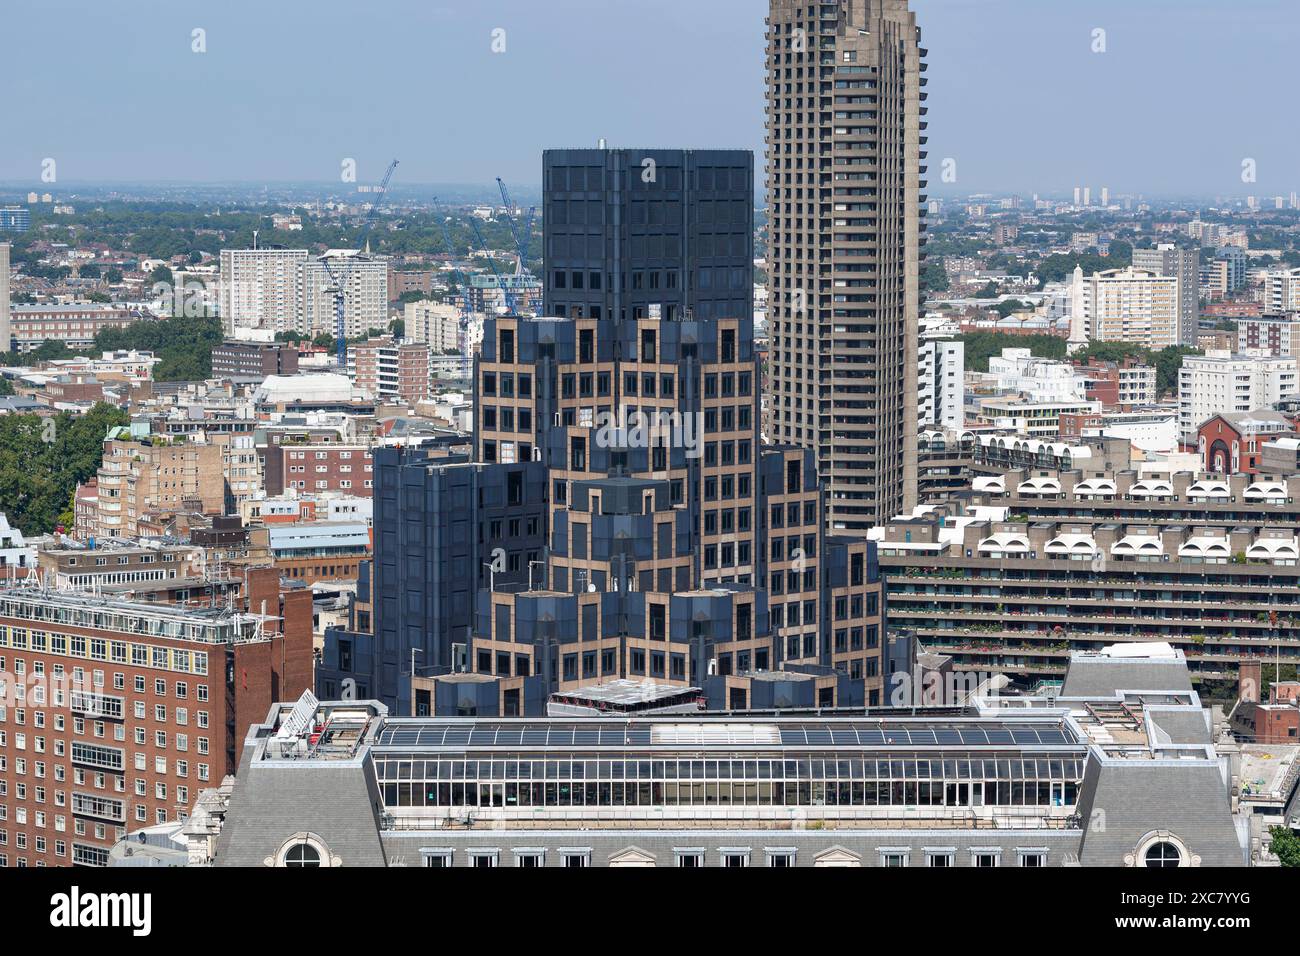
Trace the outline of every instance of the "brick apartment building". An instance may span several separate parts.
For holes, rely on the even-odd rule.
[[[247,572],[246,601],[235,607],[196,609],[113,600],[77,592],[25,587],[0,588],[0,670],[7,684],[0,712],[0,866],[105,865],[112,845],[130,829],[184,818],[197,793],[237,769],[245,730],[276,700],[295,697],[312,684],[311,596],[307,591],[280,592],[277,572],[269,568]]]
[[[413,404],[428,398],[430,388],[430,347],[422,342],[395,342],[392,338],[380,337],[350,346],[348,355],[349,371],[357,388],[370,397],[379,401],[398,401]]]
[[[227,341],[212,350],[212,373],[214,378],[262,379],[270,375],[296,375],[299,368],[299,355],[297,346],[282,343],[232,342]]]
[[[77,530],[81,537],[135,537],[139,535],[139,519],[148,513],[188,508],[212,514],[224,513],[225,481],[223,475],[223,448],[218,445],[172,441],[160,436],[133,436],[128,427],[112,430],[104,443],[104,456],[97,475],[98,492],[91,528]]]
[[[265,491],[268,496],[279,496],[288,488],[305,492],[338,491],[364,497],[372,496],[372,452],[369,446],[354,444],[313,444],[268,445],[265,454]]]
[[[59,341],[71,349],[84,348],[93,344],[96,334],[104,328],[123,327],[147,317],[124,307],[98,304],[81,304],[77,305],[12,305],[11,310],[10,331],[16,351],[25,352],[34,349],[47,340]]]

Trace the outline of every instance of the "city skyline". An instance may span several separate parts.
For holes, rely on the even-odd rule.
[[[330,183],[345,159],[356,159],[358,183],[376,180],[391,155],[403,156],[402,184],[489,183],[499,174],[524,189],[539,186],[543,148],[642,145],[669,142],[700,148],[748,148],[762,161],[763,2],[719,0],[703,8],[678,0],[647,4],[560,0],[541,6],[505,0],[472,5],[394,3],[359,29],[346,7],[330,2],[303,10],[234,4],[220,10],[188,10],[146,1],[128,27],[115,11],[76,0],[64,0],[8,13],[15,36],[56,36],[78,68],[51,72],[41,66],[42,44],[17,45],[12,51],[13,81],[0,117],[7,128],[24,131],[0,157],[0,184],[41,189],[100,183]],[[918,0],[914,7],[930,57],[932,195],[988,191],[1059,194],[1079,184],[1109,187],[1112,196],[1286,194],[1294,187],[1289,172],[1300,134],[1271,120],[1267,99],[1242,97],[1234,82],[1173,83],[1174,71],[1199,63],[1225,77],[1248,70],[1258,85],[1283,84],[1288,11],[1282,0],[1250,0],[1230,8],[1206,2],[1030,5],[1029,0]],[[627,63],[625,38],[634,36],[638,50],[664,51],[641,68]],[[125,68],[130,85],[93,83],[93,77]],[[323,54],[315,59],[285,56],[285,40]],[[46,159],[56,160],[56,182],[41,180]],[[1241,180],[1246,160],[1253,160],[1255,180]],[[955,182],[942,176],[942,161],[951,159]],[[329,69],[356,63],[355,73]]]

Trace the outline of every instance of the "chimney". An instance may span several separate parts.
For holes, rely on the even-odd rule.
[[[1238,690],[1240,703],[1256,703],[1260,701],[1260,689],[1262,682],[1262,663],[1257,660],[1254,661],[1242,661],[1239,665],[1239,683]]]

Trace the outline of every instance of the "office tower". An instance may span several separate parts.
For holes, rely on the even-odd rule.
[[[1073,205],[1077,207],[1081,204],[1082,196],[1082,187],[1076,185],[1073,190]]]
[[[269,330],[275,332],[295,330],[302,308],[302,284],[301,268],[308,258],[308,250],[265,249],[229,250],[220,251],[220,276],[219,309],[226,333],[233,335],[237,329]]]
[[[11,338],[10,271],[10,245],[6,243],[0,243],[0,352],[8,352],[12,350]]]
[[[1086,186],[1083,189],[1082,203],[1086,207],[1091,205],[1091,192],[1090,187]]]
[[[1083,326],[1090,340],[1133,343],[1157,350],[1179,343],[1179,279],[1133,268],[1106,270],[1087,277],[1076,266],[1071,293],[1071,302],[1083,301]],[[1072,324],[1071,344],[1074,340],[1076,324]]]
[[[1135,269],[1148,271],[1163,277],[1176,277],[1178,286],[1177,292],[1178,314],[1176,337],[1169,344],[1195,345],[1199,329],[1199,298],[1200,250],[1181,248],[1171,243],[1160,243],[1153,249],[1132,249],[1132,265]]]
[[[1102,207],[1108,207],[1109,203],[1109,192],[1108,187],[1102,186],[1100,194],[1100,199]]]
[[[304,261],[301,266],[303,297],[303,306],[297,331],[313,336],[325,333],[336,335],[335,295],[332,291],[334,283],[325,264],[326,259],[335,275],[343,277],[344,317],[344,337],[349,338],[362,337],[372,330],[387,330],[389,322],[387,297],[389,264],[388,258],[352,250],[333,249],[314,259]]]
[[[766,180],[768,190],[771,371],[765,433],[772,441],[813,450],[819,476],[828,488],[828,519],[831,529],[862,530],[911,508],[915,504],[920,236],[922,214],[926,99],[918,27],[904,0],[850,0],[817,4],[772,0],[767,33],[767,125]]]
[[[657,306],[663,319],[741,317],[752,317],[753,157],[748,150],[643,150],[603,149],[547,149],[543,155],[545,262],[544,315],[633,321]]]

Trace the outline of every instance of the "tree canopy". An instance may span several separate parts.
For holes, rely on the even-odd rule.
[[[129,419],[124,410],[99,402],[85,415],[77,417],[64,413],[47,419],[37,415],[11,415],[0,418],[0,510],[6,514],[11,525],[30,535],[47,533],[53,530],[68,508],[77,484],[95,474],[102,460],[103,440],[109,428],[126,424]]]

